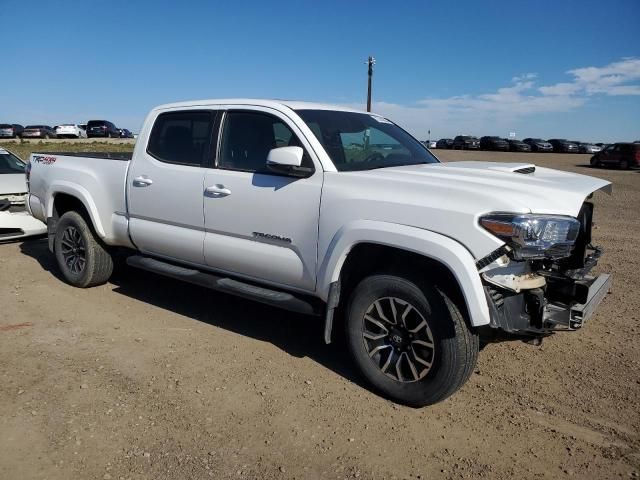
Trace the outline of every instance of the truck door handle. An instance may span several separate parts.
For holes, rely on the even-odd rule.
[[[133,186],[138,187],[144,187],[149,186],[153,184],[153,181],[149,178],[145,176],[138,176],[133,179]]]
[[[205,188],[205,195],[213,197],[223,197],[227,196],[231,194],[231,190],[223,186],[225,185],[215,184],[217,185],[210,186]]]

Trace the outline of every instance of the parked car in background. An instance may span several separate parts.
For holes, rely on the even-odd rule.
[[[62,124],[56,128],[56,135],[60,138],[86,138],[87,136],[86,131],[76,124]]]
[[[55,130],[51,127],[46,125],[30,125],[25,127],[22,133],[22,138],[44,138],[42,139],[56,138]]]
[[[130,130],[126,129],[120,129],[120,138],[134,138],[133,134]]]
[[[107,138],[120,138],[120,131],[112,122],[104,120],[90,120],[87,124],[87,128],[86,132],[88,138],[102,137]]]
[[[508,140],[509,149],[510,151],[521,152],[529,152],[531,151],[531,147],[530,145],[519,140]]]
[[[549,139],[548,142],[553,146],[553,152],[558,153],[578,153],[578,146],[575,144],[565,139]]]
[[[464,150],[465,149],[480,149],[480,142],[477,137],[473,136],[463,135],[459,135],[454,138],[451,148]]]
[[[17,124],[0,124],[0,138],[18,138],[21,136],[24,129],[21,125]]]
[[[600,152],[602,149],[601,147],[594,144],[582,142],[571,142],[577,144],[579,153],[590,153],[592,154]]]
[[[45,224],[31,216],[26,208],[27,186],[25,176],[25,163],[10,151],[0,148],[0,241],[11,240],[31,235],[46,234],[47,228]]]
[[[482,150],[509,151],[509,143],[505,139],[495,136],[483,136],[480,140],[480,147]]]
[[[453,139],[445,138],[441,139],[439,139],[436,143],[436,148],[439,149],[451,149],[453,144]]]
[[[553,152],[553,147],[550,143],[545,140],[538,138],[526,138],[522,141],[530,146],[532,151],[537,152]]]
[[[591,165],[596,167],[609,166],[616,166],[622,169],[635,168],[640,167],[640,143],[621,142],[609,145],[600,152],[596,153],[590,160]]]

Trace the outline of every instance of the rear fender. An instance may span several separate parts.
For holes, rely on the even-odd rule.
[[[106,235],[104,228],[99,216],[97,208],[90,193],[85,188],[78,184],[60,180],[51,184],[47,193],[46,210],[47,219],[53,217],[53,208],[56,195],[62,193],[67,194],[76,198],[83,204],[89,216],[95,231],[100,238],[104,239]]]

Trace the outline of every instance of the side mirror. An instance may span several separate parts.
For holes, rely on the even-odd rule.
[[[295,146],[285,146],[271,149],[268,154],[266,164],[268,169],[278,174],[299,177],[308,177],[313,173],[313,169],[301,167],[304,151],[301,147]]]

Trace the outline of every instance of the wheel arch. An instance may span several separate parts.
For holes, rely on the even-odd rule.
[[[53,239],[55,235],[59,218],[65,213],[69,211],[76,211],[82,215],[100,238],[104,238],[105,234],[104,230],[97,213],[97,209],[95,204],[86,190],[79,186],[57,185],[55,189],[50,192],[46,210],[49,241],[49,248],[53,252]]]
[[[329,341],[333,319],[333,309],[343,303],[349,290],[358,279],[382,266],[400,269],[400,266],[410,265],[414,272],[428,271],[430,276],[435,276],[436,283],[446,286],[448,292],[466,312],[470,325],[475,327],[490,324],[489,310],[481,280],[473,256],[461,243],[443,235],[414,227],[367,220],[361,220],[342,228],[334,237],[328,247],[319,271],[319,296],[327,302],[327,319],[325,327],[325,341]]]

